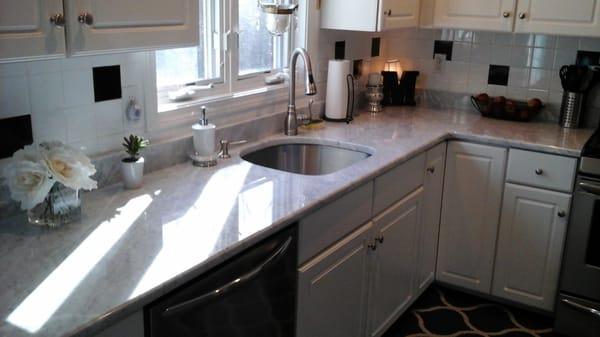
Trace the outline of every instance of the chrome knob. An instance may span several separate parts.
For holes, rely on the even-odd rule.
[[[519,12],[518,18],[522,20],[526,18],[526,13],[522,12],[520,14]]]
[[[57,13],[59,14],[54,14],[50,16],[49,21],[52,24],[57,27],[61,27],[60,28],[64,27],[65,23],[64,15],[61,13]]]
[[[383,235],[376,237],[375,240],[376,241],[380,243],[383,243]]]
[[[429,167],[426,169],[428,173],[433,174],[435,171],[435,167]]]
[[[544,171],[542,170],[544,169],[538,168],[535,170],[535,174],[538,175],[542,175]]]
[[[564,218],[566,216],[566,212],[564,210],[560,210],[562,211],[559,211],[557,215],[561,218]]]
[[[392,12],[392,10],[390,9],[384,12],[384,14],[388,15],[386,16],[391,16]]]
[[[78,17],[78,22],[82,24],[88,25],[88,26],[93,24],[93,18],[92,14],[84,11],[80,13],[80,14]]]
[[[504,11],[506,12],[503,12],[502,16],[505,18],[509,18],[511,15],[512,14],[508,11]]]
[[[376,242],[372,242],[374,243],[370,243],[366,246],[369,248],[374,251],[376,250],[377,246]]]

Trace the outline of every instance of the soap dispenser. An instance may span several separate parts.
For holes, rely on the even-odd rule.
[[[202,113],[202,117],[199,122],[193,125],[192,128],[193,144],[195,152],[192,158],[194,166],[208,167],[216,165],[215,151],[216,127],[214,124],[209,123],[206,114],[206,106],[201,107]]]

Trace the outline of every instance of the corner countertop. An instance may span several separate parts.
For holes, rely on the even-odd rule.
[[[337,172],[321,176],[305,176],[268,169],[243,161],[237,154],[239,150],[263,145],[272,141],[292,141],[297,138],[274,135],[258,142],[234,149],[232,158],[208,169],[200,169],[186,163],[146,175],[144,188],[127,192],[119,184],[83,194],[82,220],[53,230],[27,224],[24,215],[0,220],[0,336],[89,336],[140,309],[145,305],[280,229],[294,222],[317,208],[398,164],[446,139],[456,139],[577,157],[593,130],[567,130],[549,123],[519,123],[487,119],[470,112],[416,108],[386,108],[387,112],[372,116],[363,113],[351,124],[326,123],[323,129],[301,131],[299,137],[357,144],[373,148],[374,156]]]

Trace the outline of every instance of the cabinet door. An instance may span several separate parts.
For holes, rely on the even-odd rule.
[[[0,4],[0,62],[28,60],[59,57],[65,55],[65,44],[64,25],[55,25],[50,22],[50,18],[54,15],[63,15],[62,0],[22,0],[16,1],[2,0]]]
[[[376,31],[378,27],[377,25],[379,0],[328,0],[324,1],[320,1],[321,9],[320,14],[321,28],[328,29],[344,30],[363,31]]]
[[[571,196],[567,194],[518,185],[506,183],[499,234],[493,285],[493,294],[514,301],[547,310],[552,310],[554,306],[566,229]]]
[[[368,240],[373,223],[368,223],[303,266],[299,269],[298,292],[297,336],[324,337],[356,337],[363,336],[365,329],[368,270]]]
[[[381,0],[380,10],[379,11],[378,30],[392,29],[417,26],[419,22],[420,8],[420,0],[405,0],[401,1],[393,0]]]
[[[523,32],[587,36],[600,36],[600,5],[598,1],[594,0],[519,0],[516,15],[515,32]]]
[[[187,0],[65,0],[69,32],[68,36],[70,52],[75,55],[91,54],[106,51],[114,52],[166,47],[173,47],[198,44],[199,38],[199,1]],[[81,14],[87,13],[87,21]]]
[[[450,142],[448,146],[439,239],[436,279],[443,282],[485,293],[490,293],[492,276],[503,185],[507,149],[461,142]]]
[[[414,296],[414,277],[416,270],[416,250],[417,228],[420,224],[423,195],[423,188],[422,186],[375,219],[374,235],[375,253],[373,261],[373,266],[369,308],[369,336],[379,336],[405,311],[410,304]]]
[[[417,275],[417,293],[420,294],[434,281],[437,255],[438,240],[442,198],[446,152],[446,144],[445,142],[437,146],[427,152],[426,172],[424,184],[424,197],[422,222],[419,228],[418,252]]]
[[[448,28],[459,28],[502,31],[512,31],[514,20],[514,13],[516,0],[436,0],[434,8],[434,26]]]

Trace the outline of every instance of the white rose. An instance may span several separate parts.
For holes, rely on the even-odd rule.
[[[60,143],[45,143],[41,145],[47,150],[42,152],[44,160],[54,179],[66,186],[75,190],[82,189],[90,190],[97,187],[97,182],[90,178],[96,171],[89,158],[79,150]]]
[[[54,180],[50,179],[48,169],[43,162],[38,162],[27,160],[20,160],[9,163],[4,172],[4,175],[13,199],[21,203],[21,208],[25,210],[30,209],[42,202],[47,195],[54,184]]]

